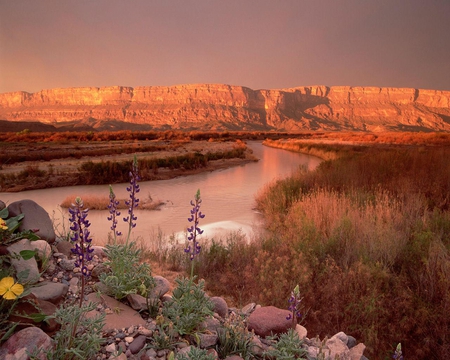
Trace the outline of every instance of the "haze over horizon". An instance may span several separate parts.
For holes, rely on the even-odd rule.
[[[311,85],[401,87],[425,89],[450,90],[450,0],[397,0],[364,1],[356,0],[331,1],[271,0],[168,0],[164,1],[142,0],[127,1],[111,0],[82,1],[30,0],[12,1],[0,0],[0,93],[16,91],[36,92],[44,89],[94,86],[167,86],[183,84],[214,83],[244,86],[254,89],[276,89]]]

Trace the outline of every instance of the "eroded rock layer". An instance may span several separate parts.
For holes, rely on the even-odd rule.
[[[369,131],[402,130],[414,131],[419,130],[450,131],[450,91],[426,90],[406,88],[352,87],[309,86],[272,90],[254,90],[245,87],[216,84],[195,84],[195,85],[128,87],[119,86],[109,87],[90,87],[43,90],[35,93],[15,92],[0,94],[0,119],[12,121],[37,121],[50,124],[75,121],[114,120],[132,124],[146,124],[153,128],[200,129],[289,130],[364,130]]]

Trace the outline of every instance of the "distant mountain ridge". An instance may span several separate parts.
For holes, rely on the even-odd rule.
[[[401,131],[450,131],[450,91],[430,90],[407,88],[354,87],[346,86],[307,86],[284,89],[264,90],[253,90],[247,87],[218,84],[193,84],[191,85],[126,87],[122,86],[104,87],[85,87],[43,90],[35,93],[20,92],[0,93],[0,120],[15,121],[35,121],[55,126],[69,125],[73,127],[89,126],[94,128],[100,124],[110,123],[112,127],[127,127],[151,129],[222,130],[267,130],[290,131],[312,130]]]

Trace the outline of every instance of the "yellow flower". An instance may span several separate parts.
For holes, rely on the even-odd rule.
[[[5,223],[4,219],[0,218],[0,230],[8,230],[8,227],[6,225],[6,221]]]
[[[0,295],[4,298],[8,300],[13,300],[18,296],[23,293],[24,289],[22,285],[18,283],[15,283],[13,278],[11,277],[4,277],[0,282]]]

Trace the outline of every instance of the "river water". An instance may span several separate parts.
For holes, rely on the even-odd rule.
[[[183,234],[189,225],[187,220],[191,208],[190,203],[199,188],[202,198],[201,211],[207,216],[200,222],[200,227],[205,230],[205,235],[211,237],[239,229],[250,237],[259,224],[259,216],[255,209],[255,196],[267,184],[276,179],[287,177],[302,165],[312,171],[322,160],[311,156],[263,146],[260,141],[247,143],[259,161],[226,169],[167,180],[141,182],[139,197],[144,198],[150,195],[155,200],[160,200],[166,203],[157,211],[136,210],[137,225],[133,232],[133,237],[153,238],[158,231],[165,235]],[[58,206],[67,196],[74,195],[79,196],[109,194],[108,185],[96,185],[94,186],[81,186],[25,191],[17,193],[0,193],[0,199],[8,204],[16,200],[29,199],[34,200],[47,211],[57,224],[67,223],[67,212]],[[108,211],[89,211],[89,219],[92,224],[90,228],[95,244],[104,244],[110,229],[110,224],[107,220]],[[113,187],[118,199],[127,198],[126,184],[115,184]],[[119,222],[118,229],[125,233],[127,229],[125,222]]]

